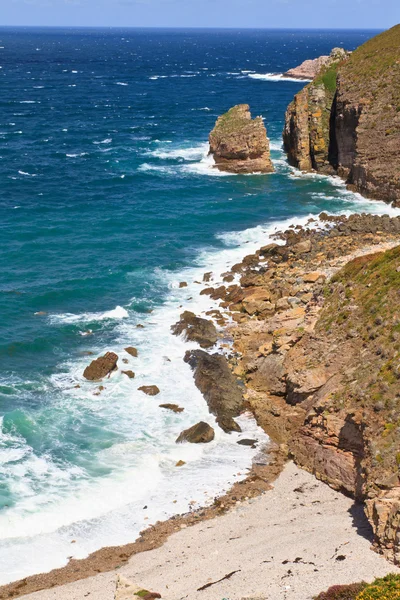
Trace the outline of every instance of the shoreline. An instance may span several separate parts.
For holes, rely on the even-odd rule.
[[[158,523],[142,532],[137,541],[127,545],[103,548],[80,560],[71,560],[67,565],[44,574],[34,575],[0,587],[0,600],[17,597],[57,586],[92,577],[99,573],[114,571],[127,563],[132,556],[158,548],[163,545],[170,535],[182,528],[190,527],[202,521],[208,520],[225,513],[247,499],[256,497],[271,489],[271,484],[281,472],[285,462],[285,445],[280,447],[276,442],[281,442],[270,424],[262,421],[251,399],[247,399],[259,425],[261,425],[270,437],[271,441],[268,450],[271,461],[267,466],[255,465],[245,480],[236,483],[228,493],[217,499],[211,507],[199,509],[190,513],[175,516],[163,522]],[[399,236],[389,241],[390,236],[383,233],[379,240],[369,240],[369,245],[364,241],[354,252],[343,257],[338,265],[331,271],[330,275],[354,256],[391,247],[400,243]],[[223,329],[223,335],[232,336],[232,330],[237,330],[239,323],[233,318]],[[283,236],[282,232],[277,232],[276,236]],[[235,273],[235,265],[231,272]]]

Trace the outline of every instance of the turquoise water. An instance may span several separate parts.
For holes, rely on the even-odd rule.
[[[201,505],[245,473],[255,451],[235,445],[238,437],[217,431],[216,441],[205,448],[176,447],[174,440],[182,429],[202,418],[213,422],[182,358],[188,345],[168,333],[183,305],[198,312],[211,308],[210,299],[197,297],[203,271],[214,270],[216,278],[242,256],[266,242],[270,231],[291,219],[302,221],[324,209],[336,212],[360,210],[387,211],[386,206],[366,201],[346,191],[340,181],[318,176],[301,176],[288,168],[280,145],[285,107],[304,83],[284,80],[278,75],[304,59],[328,53],[334,45],[352,49],[376,33],[371,31],[313,32],[276,31],[50,30],[0,29],[0,80],[2,84],[0,136],[1,180],[0,192],[1,256],[0,287],[0,507],[0,583],[66,563],[67,556],[81,557],[102,546],[132,541],[145,525],[187,509],[191,500]],[[218,115],[239,102],[249,102],[254,115],[261,114],[266,120],[276,173],[268,176],[229,176],[216,173],[207,154],[207,136]],[[102,392],[81,377],[90,358],[85,353],[101,354],[106,350],[115,350],[137,374],[133,382],[119,373],[106,382]],[[179,402],[187,409],[181,415],[167,414],[157,407],[161,402]],[[241,419],[245,434],[267,439],[247,415]],[[162,393],[152,400],[136,390],[143,384],[158,384]],[[122,350],[127,344],[138,347],[139,359],[131,359]],[[188,464],[180,471],[174,467],[180,458]],[[181,280],[188,280],[188,288],[178,289]]]

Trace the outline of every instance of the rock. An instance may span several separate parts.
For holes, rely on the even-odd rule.
[[[184,359],[194,370],[194,374],[195,384],[202,393],[208,405],[209,411],[216,416],[217,422],[225,432],[236,431],[241,428],[234,422],[233,417],[238,416],[243,408],[243,396],[229,367],[225,356],[217,354],[211,355],[201,350],[187,351]]]
[[[116,590],[114,600],[131,600],[134,598],[140,598],[144,600],[154,600],[162,597],[158,592],[151,592],[136,584],[121,575],[118,575],[116,585]]]
[[[179,283],[179,288],[183,288],[187,287],[187,282],[183,281]]]
[[[218,338],[217,331],[213,323],[209,320],[198,317],[193,313],[189,311],[185,311],[180,317],[180,321],[170,328],[174,335],[181,335],[183,332],[187,341],[193,341],[198,343],[203,348],[208,348],[213,346],[216,342]]]
[[[213,156],[217,170],[235,173],[252,173],[256,172],[269,173],[273,172],[274,168],[270,158],[269,140],[262,118],[258,117],[252,120],[248,104],[242,104],[232,108],[218,119],[209,137],[210,147],[210,152]]]
[[[135,359],[138,355],[138,350],[136,348],[132,347],[129,347],[125,348],[125,351],[133,357],[135,357]]]
[[[181,460],[179,460],[176,464],[175,466],[178,467],[184,466],[186,463],[185,461]]]
[[[208,273],[204,273],[203,278],[203,282],[210,282],[212,276],[212,272],[206,272]]]
[[[137,389],[150,396],[155,396],[159,394],[160,392],[159,388],[155,385],[151,385],[147,386],[142,386]]]
[[[126,375],[131,379],[135,378],[135,373],[131,370],[125,370],[121,372]]]
[[[310,252],[312,248],[312,244],[310,240],[305,240],[298,243],[291,247],[291,251],[295,253],[296,254],[303,254],[308,253]]]
[[[214,429],[211,426],[204,422],[200,422],[195,425],[184,431],[177,437],[176,443],[188,442],[193,443],[209,443],[214,439],[215,435]]]
[[[85,370],[83,374],[86,379],[93,381],[99,380],[110,374],[117,369],[117,365],[118,357],[115,353],[111,352],[107,352],[105,355],[97,359],[93,360],[89,366]]]
[[[334,48],[331,52],[329,57],[324,55],[317,58],[316,59],[306,60],[300,65],[285,72],[283,76],[296,79],[312,80],[325,68],[333,61],[345,59],[350,53],[342,48]]]
[[[312,283],[321,282],[325,281],[326,277],[327,276],[323,273],[319,272],[309,272],[311,273],[307,273],[303,274],[303,279],[305,283]]]
[[[258,361],[258,369],[253,373],[249,373],[249,382],[252,388],[260,392],[263,392],[274,395],[283,395],[286,391],[286,384],[285,379],[286,371],[283,364],[282,356],[271,354],[263,358]]]
[[[160,408],[164,408],[165,409],[170,410],[176,413],[180,413],[184,411],[184,408],[182,408],[175,404],[165,403],[167,404],[163,404],[159,405]]]
[[[237,440],[237,444],[245,446],[255,447],[256,443],[257,445],[258,440],[252,439],[242,439],[238,441]]]

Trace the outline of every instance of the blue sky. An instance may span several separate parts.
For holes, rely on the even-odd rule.
[[[1,25],[105,26],[206,27],[236,27],[341,28],[371,28],[384,29],[400,22],[400,0],[1,0]]]

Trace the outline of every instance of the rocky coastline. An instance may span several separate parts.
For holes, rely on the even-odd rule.
[[[337,174],[344,179],[350,188],[370,198],[381,200],[396,206],[400,205],[399,155],[397,150],[400,144],[400,86],[399,82],[400,48],[400,24],[368,41],[348,56],[338,54],[317,69],[311,83],[297,93],[287,109],[283,134],[284,145],[290,164],[304,171],[315,171],[327,174]]]
[[[67,566],[50,573],[27,578],[0,589],[0,599],[12,598],[95,575],[128,563],[131,555],[160,546],[171,533],[230,511],[243,501],[267,492],[289,458],[329,486],[365,503],[367,515],[375,533],[375,548],[389,560],[399,563],[398,530],[398,495],[400,483],[393,464],[388,460],[392,447],[386,450],[387,456],[374,462],[381,431],[389,431],[384,437],[386,447],[394,428],[386,426],[397,418],[377,401],[370,407],[367,402],[356,408],[341,401],[348,385],[360,386],[354,360],[359,360],[361,351],[369,359],[368,350],[373,350],[378,362],[368,361],[368,369],[376,376],[380,374],[382,360],[388,361],[387,351],[376,354],[376,337],[373,331],[367,339],[352,324],[348,329],[337,305],[332,314],[331,298],[352,302],[341,274],[361,265],[363,269],[378,257],[389,256],[396,274],[400,269],[400,217],[358,215],[333,217],[323,213],[318,220],[311,218],[306,227],[296,226],[275,234],[276,239],[245,258],[225,273],[205,273],[202,293],[219,305],[209,312],[210,319],[184,312],[179,323],[172,326],[172,334],[193,336],[206,349],[192,351],[182,358],[191,364],[195,380],[219,426],[226,431],[235,428],[234,417],[244,410],[251,410],[272,441],[266,458],[255,463],[246,480],[236,484],[226,496],[215,501],[213,506],[159,523],[143,532],[137,542],[120,548],[105,548],[82,560],[71,560]],[[209,443],[213,437],[207,428],[205,440],[191,440],[184,436],[176,441]],[[325,326],[333,314],[339,322]],[[380,316],[383,330],[388,329],[384,317]],[[349,304],[348,312],[357,311]]]

